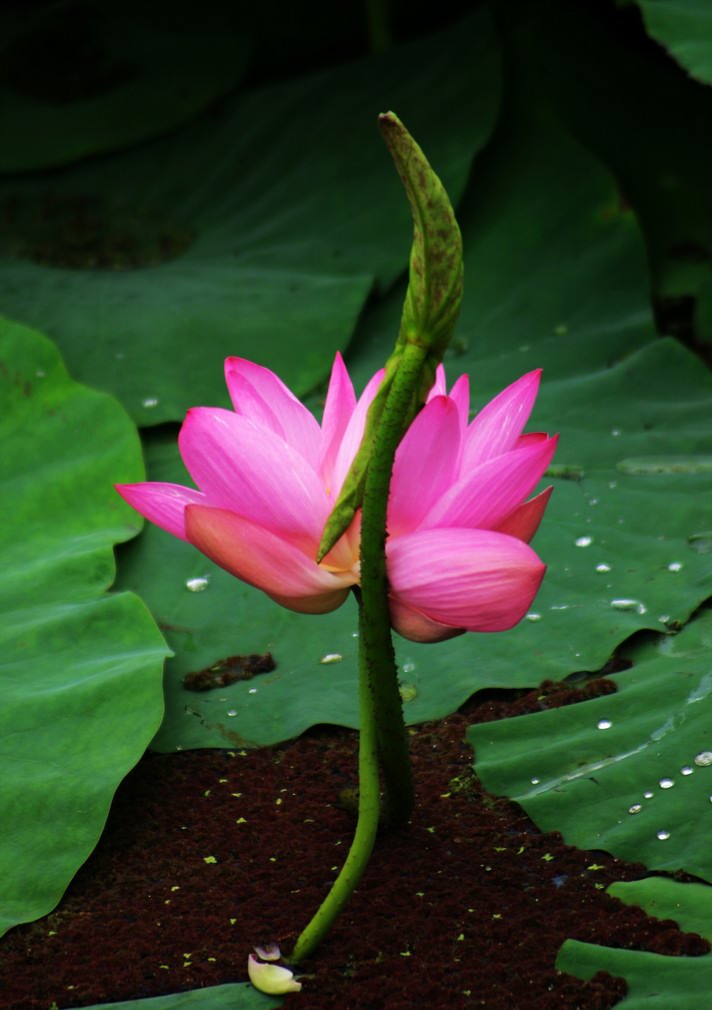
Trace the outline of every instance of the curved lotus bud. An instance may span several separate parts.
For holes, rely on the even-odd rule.
[[[281,995],[302,990],[302,984],[295,979],[292,971],[287,968],[276,964],[271,961],[263,962],[258,959],[251,953],[248,958],[248,973],[252,985],[261,992],[271,995]],[[258,955],[261,948],[255,948]]]

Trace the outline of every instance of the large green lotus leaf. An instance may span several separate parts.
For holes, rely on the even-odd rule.
[[[115,1003],[105,1003],[83,1008],[81,1010],[278,1010],[284,1001],[277,997],[269,997],[259,992],[249,983],[243,984],[229,984],[156,997]]]
[[[0,204],[8,218],[0,274],[0,290],[7,313],[46,330],[57,342],[75,376],[116,394],[141,425],[179,418],[195,403],[226,404],[221,362],[229,353],[245,356],[273,368],[300,395],[327,377],[334,351],[346,345],[374,279],[388,286],[405,267],[412,227],[402,187],[376,127],[377,113],[394,107],[429,154],[455,200],[461,194],[474,155],[487,141],[497,113],[499,80],[497,47],[485,11],[448,30],[384,55],[242,95],[177,134],[127,154],[93,162],[40,181],[11,181],[0,187]]]
[[[670,52],[679,63],[694,77],[707,84],[712,84],[712,9],[706,0],[636,0],[642,13],[646,28],[650,35]]]
[[[0,441],[4,449],[0,491],[5,505],[1,530],[0,639],[3,702],[0,717],[0,754],[5,772],[0,783],[0,931],[45,914],[56,904],[74,873],[91,852],[101,832],[115,788],[144,751],[160,720],[162,711],[161,674],[165,645],[143,603],[131,594],[106,595],[115,573],[111,546],[135,534],[138,524],[112,491],[112,481],[141,478],[143,468],[136,430],[116,400],[70,381],[54,347],[42,335],[12,323],[0,322]]]
[[[701,957],[673,957],[638,951],[606,948],[569,939],[564,943],[557,959],[556,969],[587,979],[601,970],[626,978],[628,986],[627,996],[616,1006],[624,1010],[698,1010],[707,1004],[712,987],[712,955],[708,954]],[[699,933],[712,941],[712,893],[709,887],[699,884],[685,884],[663,878],[655,877],[630,883],[617,883],[610,886],[608,892],[628,904],[640,904],[648,912],[656,917],[676,920],[681,929]]]
[[[676,636],[656,635],[629,643],[623,650],[634,667],[613,677],[618,689],[615,694],[548,711],[472,727],[467,737],[475,749],[477,772],[485,786],[494,793],[508,795],[521,804],[542,830],[560,830],[568,842],[584,849],[603,849],[629,861],[641,861],[653,869],[687,871],[712,882],[712,852],[708,843],[712,821],[712,680],[709,657],[712,646],[712,612],[704,611]]]
[[[8,5],[0,17],[0,57],[3,69],[0,78],[0,172],[37,170],[64,164],[91,154],[114,150],[170,130],[196,114],[239,81],[247,65],[247,45],[225,8],[211,0],[200,5],[200,27],[196,26],[195,11],[180,3],[146,3],[134,0],[117,5],[101,0],[73,0],[51,5]]]
[[[506,383],[537,364],[545,366],[545,381],[532,426],[562,431],[553,499],[534,545],[550,567],[529,619],[504,635],[466,635],[436,646],[397,641],[408,722],[431,720],[454,710],[480,687],[532,685],[582,669],[600,669],[620,642],[637,630],[683,622],[712,589],[708,548],[712,542],[706,502],[712,479],[706,460],[712,432],[712,380],[696,359],[672,341],[655,341],[650,320],[643,252],[633,219],[618,212],[614,188],[598,165],[551,123],[510,122],[474,183],[461,217],[468,256],[468,284],[460,329],[460,357],[448,361],[451,377],[461,369],[472,373],[478,406]],[[155,744],[159,749],[275,742],[318,722],[357,724],[355,612],[351,605],[325,617],[304,617],[281,610],[254,590],[236,583],[188,546],[151,527],[125,553],[120,566],[121,585],[139,591],[161,623],[176,654],[166,668],[167,717]],[[272,651],[278,666],[274,673],[203,695],[185,692],[182,677],[235,654]],[[368,314],[349,361],[360,385],[385,359],[397,328],[402,294],[395,293],[380,311]],[[186,482],[172,436],[149,444],[148,461],[151,479]],[[208,590],[197,594],[185,588],[189,580],[208,576]],[[335,652],[343,661],[324,665],[319,660]]]

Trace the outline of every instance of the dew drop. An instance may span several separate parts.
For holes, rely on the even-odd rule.
[[[697,755],[694,759],[694,764],[700,767],[707,767],[712,766],[712,751],[703,751]]]
[[[204,591],[208,587],[209,581],[209,577],[206,576],[202,577],[197,577],[186,580],[185,587],[191,592],[195,593]]]
[[[601,730],[606,730],[612,728],[612,721],[605,718],[601,718],[597,723],[597,728]]]
[[[159,399],[155,397],[147,397],[142,400],[142,406],[147,409],[151,409],[156,407],[159,403]]]
[[[694,769],[690,766],[683,766],[679,772],[684,776],[688,776],[694,773]]]
[[[683,566],[681,562],[671,562],[667,567],[670,572],[676,573],[680,571]]]
[[[319,661],[321,665],[332,665],[340,662],[344,659],[342,655],[338,653],[328,653],[323,655]]]
[[[644,797],[645,799],[649,799],[653,798],[654,794],[652,791],[649,790],[644,793]]]
[[[612,437],[619,437],[621,434],[621,429],[617,428],[612,428],[611,433]]]
[[[663,624],[667,624],[670,620],[670,615],[665,614],[667,615],[662,615],[657,618],[658,622]]]
[[[248,693],[252,695],[256,694],[258,690],[257,688],[252,688],[248,690]]]
[[[662,829],[657,832],[657,838],[660,840],[666,840],[670,838],[670,832],[664,829]]]
[[[538,785],[540,783],[540,779],[537,777],[532,777],[530,782],[534,785]]]
[[[616,598],[610,602],[611,608],[622,611],[633,611],[641,615],[646,613],[647,609],[643,603],[639,600],[627,598]]]
[[[617,481],[613,480],[608,482],[608,485],[609,489],[615,489],[617,486]]]
[[[402,669],[404,673],[412,673],[416,669],[416,665],[414,661],[410,660],[406,660],[403,664]]]
[[[233,717],[237,716],[237,711],[233,709],[226,711],[227,716],[229,717]]]
[[[526,620],[535,623],[541,621],[541,614],[533,612],[531,612],[526,615]]]
[[[549,610],[556,611],[564,611],[570,609],[571,605],[569,604],[564,604],[560,605],[551,605]]]
[[[596,571],[600,573],[606,573],[611,571],[611,566],[605,563],[601,563],[596,566]]]
[[[589,499],[589,505],[594,506],[598,504],[599,503],[599,499],[594,497]]]
[[[35,374],[37,378],[42,378],[46,377],[46,373],[45,371],[41,369],[37,369]]]
[[[635,814],[639,813],[642,809],[642,804],[636,803],[631,806],[628,810],[629,814]]]
[[[667,778],[663,778],[659,781],[659,785],[661,789],[671,789],[674,785],[674,780],[666,777]]]
[[[575,541],[575,545],[578,547],[585,547],[590,546],[594,539],[590,536],[579,536]]]

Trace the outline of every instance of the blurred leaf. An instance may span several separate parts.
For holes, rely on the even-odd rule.
[[[707,0],[637,0],[647,29],[650,35],[670,52],[675,59],[694,77],[706,84],[712,84],[712,8]]]
[[[138,523],[115,494],[111,481],[142,479],[142,465],[136,431],[115,400],[70,381],[55,349],[39,334],[12,323],[0,322],[0,440],[3,446],[2,499],[6,504],[0,536],[2,571],[0,587],[3,704],[0,716],[0,750],[5,774],[0,782],[0,808],[4,812],[0,838],[0,931],[50,912],[99,838],[115,788],[144,751],[162,717],[161,670],[166,648],[142,602],[130,594],[106,595],[114,574],[112,545],[135,534]]]
[[[478,408],[501,387],[539,364],[545,367],[545,381],[531,427],[561,431],[553,499],[534,546],[550,567],[529,621],[502,635],[465,635],[434,647],[396,640],[402,681],[407,690],[406,719],[412,723],[448,715],[479,688],[525,686],[604,665],[617,645],[636,630],[681,622],[712,592],[712,564],[695,536],[711,527],[707,504],[712,472],[696,472],[695,459],[708,453],[712,431],[712,377],[676,342],[655,340],[650,320],[644,257],[633,217],[619,212],[611,182],[591,159],[550,122],[522,119],[509,123],[473,180],[461,217],[467,253],[466,292],[459,334],[459,357],[448,362],[451,382],[461,369],[472,373]],[[348,605],[331,615],[309,618],[281,610],[258,592],[233,580],[188,546],[151,527],[121,556],[120,583],[146,598],[176,653],[166,673],[167,716],[154,746],[160,749],[276,742],[318,723],[357,724],[355,609]],[[351,368],[361,384],[387,357],[397,333],[403,292],[396,291],[379,311],[366,313],[351,359]],[[276,672],[200,695],[184,691],[181,679],[234,654],[274,652]],[[167,440],[150,439],[148,457],[150,479],[186,482],[171,433]],[[639,473],[618,469],[626,460],[645,457],[653,472],[667,456],[681,456],[668,472]],[[186,581],[208,575],[208,590],[190,593]],[[344,656],[340,663],[322,665],[319,660],[332,652]]]
[[[247,44],[223,4],[210,0],[201,3],[199,24],[194,11],[176,1],[146,4],[138,0],[125,0],[120,6],[104,0],[61,0],[52,4],[8,5],[0,17],[0,134],[4,139],[0,152],[0,172],[16,172],[49,168],[99,153],[119,149],[172,129],[198,113],[240,80],[247,66]]]
[[[699,1010],[704,1007],[712,990],[712,954],[696,957],[673,957],[638,951],[607,948],[572,940],[564,942],[556,963],[557,969],[587,979],[602,970],[626,979],[629,993],[616,1005],[623,1010]],[[660,878],[651,878],[647,880],[610,885],[608,892],[628,903],[641,904],[647,912],[660,918],[673,918],[683,930],[698,932],[712,940],[712,901],[709,887],[698,884],[685,884]]]
[[[706,611],[674,637],[656,636],[627,644],[622,653],[634,663],[631,669],[612,677],[619,690],[614,694],[536,714],[470,727],[468,739],[475,749],[477,773],[488,790],[511,797],[521,804],[542,831],[559,830],[567,842],[583,849],[603,849],[621,858],[661,870],[683,870],[712,882],[712,852],[709,845],[712,785],[712,680],[709,658],[712,647],[712,612]]]
[[[259,992],[249,983],[242,984],[229,984],[156,997],[115,1003],[104,1003],[81,1009],[83,1010],[277,1010],[284,1002],[278,997],[269,997]]]
[[[712,90],[691,79],[645,35],[637,9],[617,10],[610,3],[572,4],[566,0],[541,0],[536,5],[523,0],[508,0],[495,4],[507,59],[523,77],[527,91],[544,99],[575,137],[607,165],[621,184],[622,198],[636,209],[648,247],[660,330],[687,340],[704,335],[694,331],[693,300],[710,272],[712,257],[712,145],[709,141],[709,124],[712,118]],[[687,8],[686,0],[674,0],[670,7]]]
[[[273,368],[300,395],[327,377],[334,351],[345,347],[374,280],[387,287],[407,265],[411,226],[407,203],[376,127],[377,112],[395,107],[427,152],[454,200],[461,194],[473,157],[488,140],[497,112],[499,84],[498,54],[489,17],[482,11],[449,30],[378,57],[242,95],[175,135],[129,153],[32,182],[13,181],[0,188],[0,211],[6,219],[0,289],[5,310],[56,339],[76,377],[115,393],[142,425],[181,418],[189,405],[227,402],[222,376],[223,358],[236,353]]]

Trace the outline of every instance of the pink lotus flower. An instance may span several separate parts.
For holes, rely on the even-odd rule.
[[[141,514],[174,535],[188,541],[228,572],[263,591],[281,605],[302,613],[324,613],[338,608],[359,580],[359,516],[319,565],[315,559],[323,529],[361,440],[367,411],[384,372],[375,374],[358,400],[342,359],[336,355],[321,426],[273,372],[237,357],[226,360],[226,380],[235,411],[204,407],[189,410],[179,436],[180,453],[198,490],[173,484],[151,483],[118,486],[119,493]],[[469,377],[461,376],[447,394],[444,369],[440,366],[426,405],[416,417],[398,448],[392,478],[386,546],[392,625],[404,637],[421,642],[442,640],[466,631],[499,631],[512,627],[525,615],[541,583],[546,568],[528,544],[541,520],[552,488],[526,501],[552,459],[557,439],[543,434],[522,434],[538,392],[540,372],[529,372],[498,395],[469,423]]]

